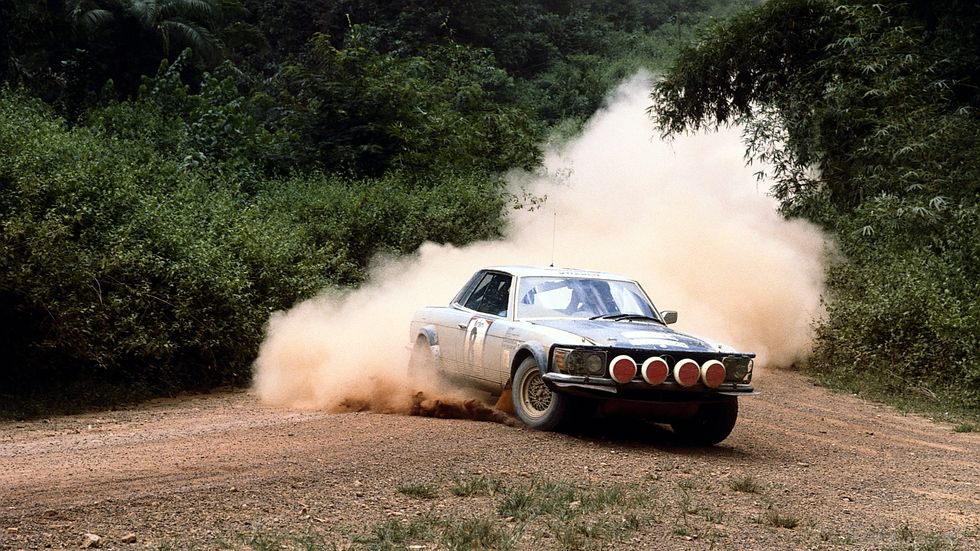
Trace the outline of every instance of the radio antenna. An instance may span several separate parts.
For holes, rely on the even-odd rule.
[[[554,267],[555,248],[557,228],[557,211],[554,212],[553,233],[552,254],[550,267]]]

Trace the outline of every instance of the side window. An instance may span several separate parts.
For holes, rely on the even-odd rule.
[[[508,275],[497,273],[487,273],[477,285],[464,304],[464,306],[476,311],[499,316],[507,316],[509,294],[512,278]]]
[[[451,303],[458,304],[463,304],[465,299],[470,295],[476,285],[483,280],[485,272],[481,271],[473,275],[471,278],[453,299]]]

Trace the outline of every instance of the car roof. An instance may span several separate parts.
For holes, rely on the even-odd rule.
[[[498,266],[491,266],[483,269],[487,270],[504,272],[520,277],[540,276],[547,277],[564,277],[585,278],[604,279],[626,281],[635,281],[631,278],[612,273],[561,267],[543,267],[519,265],[502,265]]]

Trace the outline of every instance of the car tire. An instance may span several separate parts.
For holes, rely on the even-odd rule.
[[[678,441],[686,445],[705,446],[715,445],[729,436],[736,423],[738,412],[738,403],[736,397],[727,397],[721,401],[701,404],[697,412],[693,417],[672,422],[671,426]]]
[[[515,413],[522,422],[530,428],[538,430],[548,431],[558,429],[566,419],[570,401],[569,397],[553,391],[546,386],[537,362],[533,357],[528,357],[520,365],[515,372],[512,385],[512,402]]]

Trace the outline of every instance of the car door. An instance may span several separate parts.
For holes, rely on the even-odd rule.
[[[512,353],[512,349],[505,352],[504,341],[513,335],[513,323],[509,315],[495,321],[488,328],[483,348],[481,364],[479,371],[482,379],[502,386],[510,377],[509,361]]]
[[[511,306],[511,294],[513,277],[507,273],[487,271],[464,301],[463,306],[470,314],[469,319],[460,324],[459,356],[461,373],[471,377],[493,381],[500,361],[495,361],[501,354],[501,337]]]
[[[459,304],[454,303],[448,309],[438,329],[441,347],[442,367],[447,372],[455,374],[465,374],[463,358],[464,352],[464,336],[467,325],[474,314]]]
[[[464,356],[467,352],[465,345],[465,337],[467,333],[467,328],[473,317],[475,312],[464,305],[468,302],[475,293],[482,296],[484,286],[489,283],[486,270],[481,270],[475,274],[456,296],[440,318],[437,328],[441,350],[441,357],[442,369],[447,372],[459,375],[466,374]]]

